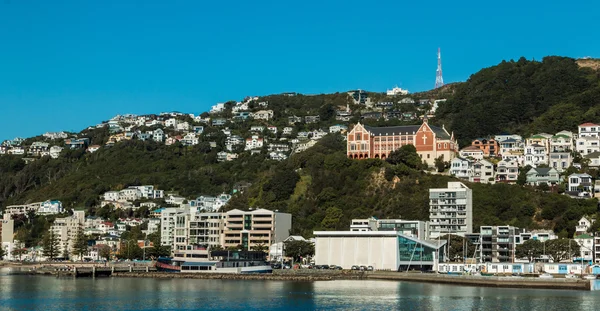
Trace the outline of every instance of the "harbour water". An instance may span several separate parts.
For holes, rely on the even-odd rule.
[[[0,310],[212,310],[445,310],[597,310],[600,305],[600,292],[586,291],[485,288],[389,281],[326,281],[304,282],[176,279],[102,278],[59,278],[48,276],[3,275],[0,270]]]

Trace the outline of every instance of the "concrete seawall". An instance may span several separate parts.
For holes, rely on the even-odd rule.
[[[591,290],[591,281],[582,279],[570,279],[562,278],[544,279],[536,277],[507,277],[485,276],[470,276],[438,274],[404,273],[392,272],[376,272],[368,275],[366,279],[391,280],[417,282],[423,282],[445,284],[452,284],[470,286],[501,287],[506,288],[525,288],[550,289]]]

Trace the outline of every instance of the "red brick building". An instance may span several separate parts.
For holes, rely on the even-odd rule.
[[[354,127],[347,135],[347,157],[355,159],[377,158],[386,159],[391,152],[400,148],[401,146],[410,144],[415,146],[417,152],[425,162],[432,166],[436,158],[443,156],[444,161],[451,161],[455,156],[458,151],[458,144],[453,134],[448,133],[446,129],[434,126],[425,122],[420,125],[416,125],[385,127],[372,127],[358,123]]]

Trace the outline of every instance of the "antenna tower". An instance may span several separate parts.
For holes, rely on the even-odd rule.
[[[442,74],[441,54],[440,48],[438,48],[438,51],[437,56],[438,62],[436,74],[435,89],[436,89],[443,86],[444,84]]]

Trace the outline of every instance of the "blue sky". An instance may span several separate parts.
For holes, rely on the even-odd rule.
[[[441,47],[445,82],[463,81],[482,68],[494,65],[504,59],[516,59],[522,56],[539,59],[547,55],[600,57],[600,42],[598,38],[595,12],[600,11],[598,0],[572,7],[545,1],[503,1],[497,4],[475,1],[342,1],[268,1],[88,0],[0,0],[0,139],[36,135],[48,131],[71,130],[75,131],[122,113],[155,113],[174,110],[199,114],[217,102],[239,100],[248,95],[263,95],[291,91],[308,94],[333,92],[359,88],[372,91],[383,91],[397,84],[413,92],[431,89],[435,81],[437,47]]]

